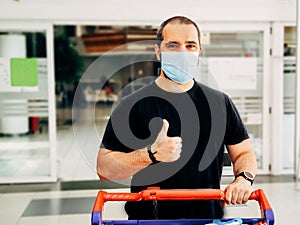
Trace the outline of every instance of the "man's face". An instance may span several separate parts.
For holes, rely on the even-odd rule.
[[[201,47],[199,42],[198,35],[197,31],[194,25],[190,24],[169,23],[164,27],[163,32],[163,40],[161,43],[160,47],[158,46],[155,47],[157,57],[160,61],[160,52],[163,51],[169,51],[178,52],[182,51],[199,52],[199,56],[201,51]]]

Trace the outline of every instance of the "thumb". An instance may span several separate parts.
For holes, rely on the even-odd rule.
[[[157,143],[155,144],[159,144],[164,141],[164,140],[167,136],[168,128],[169,128],[169,124],[167,120],[165,119],[163,119],[163,122],[161,130],[158,135],[155,142]]]
[[[169,124],[167,120],[165,119],[163,119],[162,130],[161,128],[160,135],[166,135],[167,137],[167,133],[169,128]]]

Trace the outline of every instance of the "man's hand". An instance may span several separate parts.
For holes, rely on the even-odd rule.
[[[245,140],[237,144],[231,145],[226,146],[232,162],[233,162],[233,170],[235,175],[241,174],[241,171],[247,171],[252,174],[253,177],[255,177],[257,169],[257,163],[254,149],[252,147],[249,139],[245,139]],[[225,202],[228,204],[242,204],[246,203],[253,190],[250,181],[246,180],[243,176],[238,176],[231,184],[226,187],[225,192],[226,190]]]
[[[253,190],[250,181],[248,181],[244,178],[240,176],[241,177],[238,177],[229,185],[225,188],[225,194],[226,192],[225,201],[228,204],[245,204],[248,200]]]
[[[155,141],[152,145],[152,152],[156,152],[155,157],[158,161],[165,162],[171,162],[176,161],[180,157],[182,145],[182,139],[179,137],[168,137],[167,134],[169,126],[169,125],[168,121],[164,119],[163,122],[162,128]]]

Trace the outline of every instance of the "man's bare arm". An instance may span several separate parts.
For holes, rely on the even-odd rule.
[[[127,153],[109,150],[104,148],[100,148],[98,155],[97,164],[97,173],[101,180],[120,180],[129,178],[136,173],[147,166],[151,164],[151,161],[148,155],[146,148]]]
[[[257,163],[255,153],[248,138],[240,143],[235,145],[231,145],[227,146],[228,151],[230,156],[233,163],[233,170],[235,176],[244,171],[250,172],[255,178],[257,170]],[[237,177],[231,184],[226,187],[226,202],[229,204],[237,204],[246,203],[252,191],[252,187],[250,181],[248,181],[242,177]]]
[[[118,180],[127,179],[139,171],[151,164],[152,162],[147,151],[146,147],[128,153],[101,148],[98,153],[97,164],[97,173],[101,180]],[[152,145],[153,152],[156,152],[155,157],[158,161],[165,162],[172,162],[178,159],[180,156],[182,145],[181,143],[182,141],[180,137],[168,137],[167,132],[169,127],[169,123],[164,119],[162,128],[155,141]]]

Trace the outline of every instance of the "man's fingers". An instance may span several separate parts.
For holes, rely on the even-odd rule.
[[[252,192],[250,191],[249,191],[245,193],[243,197],[242,204],[248,203],[247,202]]]
[[[231,204],[232,194],[233,193],[229,190],[226,190],[225,202],[228,204]]]
[[[226,203],[229,204],[243,204],[247,203],[249,196],[247,193],[241,192],[228,192],[230,193],[226,193]]]
[[[226,187],[225,192],[225,202],[228,204],[246,204],[252,192],[252,187],[245,186],[244,187],[242,182],[235,182]],[[245,182],[249,182],[247,181],[245,180]],[[250,184],[244,183],[248,185]],[[242,181],[244,182],[243,179]]]
[[[243,200],[244,194],[243,192],[238,192],[234,195],[237,196],[233,199],[233,201],[234,199],[233,204],[241,204]]]
[[[173,137],[171,138],[174,143],[177,144],[182,143],[182,141],[181,137]]]

